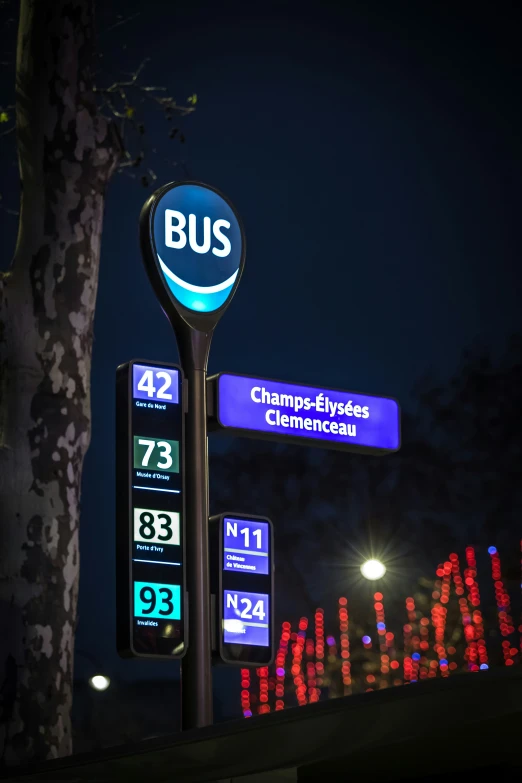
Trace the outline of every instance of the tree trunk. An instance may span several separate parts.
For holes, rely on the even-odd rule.
[[[70,715],[73,679],[73,652],[79,572],[79,504],[82,467],[90,436],[90,369],[105,188],[118,160],[119,148],[113,128],[97,111],[91,85],[93,66],[93,0],[21,0],[16,72],[18,144],[22,195],[18,241],[11,269],[0,281],[0,757],[5,764],[62,756],[72,751]]]

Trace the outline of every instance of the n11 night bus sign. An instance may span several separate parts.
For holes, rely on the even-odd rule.
[[[273,575],[273,533],[271,521],[266,518],[230,513],[210,518],[211,563],[211,590],[217,597],[217,625],[219,644],[219,655],[224,662],[245,665],[268,665],[273,659],[274,588]]]
[[[371,454],[381,454],[397,451],[400,447],[400,409],[397,401],[391,398],[309,386],[229,373],[221,373],[209,378],[209,413],[212,427],[230,434],[290,442]]]
[[[184,448],[184,419],[181,369],[174,365],[160,365],[142,361],[132,361],[118,368],[116,393],[117,547],[117,647],[122,656],[182,657],[186,649],[185,614],[183,458]]]

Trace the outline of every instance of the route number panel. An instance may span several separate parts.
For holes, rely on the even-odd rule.
[[[220,657],[224,662],[250,666],[268,665],[274,657],[273,626],[274,619],[273,540],[272,524],[269,519],[232,514],[224,514],[211,519],[210,524],[212,568],[211,572],[212,592],[217,595],[217,630]]]
[[[182,373],[179,367],[172,365],[158,365],[141,361],[133,361],[117,369],[117,631],[118,650],[122,656],[171,658],[183,656],[186,648],[184,548],[183,437]]]

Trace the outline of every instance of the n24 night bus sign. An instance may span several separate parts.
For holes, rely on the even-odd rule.
[[[214,428],[232,434],[318,446],[356,452],[380,454],[397,451],[400,447],[400,409],[397,401],[391,398],[346,391],[328,389],[228,373],[221,373],[209,379],[210,414]]]

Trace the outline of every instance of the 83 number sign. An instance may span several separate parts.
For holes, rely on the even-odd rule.
[[[134,508],[134,541],[157,544],[180,545],[180,516],[178,512],[138,508]]]

